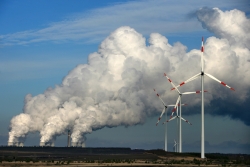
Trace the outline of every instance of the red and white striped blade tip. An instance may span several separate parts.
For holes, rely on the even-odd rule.
[[[203,91],[196,91],[197,94],[198,92],[198,94],[202,92]],[[204,92],[209,92],[206,90],[204,90]]]
[[[221,81],[221,83],[222,85],[227,87],[234,91],[235,91],[235,89],[227,85],[226,83]]]
[[[168,78],[169,78],[165,72],[164,75],[164,76]]]
[[[168,122],[170,121],[166,121],[161,124],[164,124]]]
[[[158,97],[159,97],[159,95],[156,91],[154,88],[154,90],[155,92]]]
[[[186,83],[184,82],[181,83],[177,86],[176,87],[180,87],[184,85]],[[171,90],[175,90],[175,88],[174,86]]]
[[[166,76],[168,80],[171,84],[172,82],[172,81],[166,74],[165,72],[164,74],[165,78]]]

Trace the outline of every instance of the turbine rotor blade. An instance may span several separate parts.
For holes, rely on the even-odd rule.
[[[158,119],[157,124],[156,122],[156,127],[160,121],[162,117],[165,112],[166,107],[164,107],[162,112],[159,118]]]
[[[194,92],[185,92],[181,94],[198,94],[202,92],[200,91],[196,91]],[[209,92],[205,90],[204,92]]]
[[[198,92],[183,92],[185,93],[181,93],[184,94],[196,94]],[[199,91],[198,93],[200,93]]]
[[[161,124],[164,124],[173,120],[177,118],[177,116],[172,117],[171,119],[167,120]]]
[[[178,104],[180,100],[180,96],[178,96],[175,106],[172,111],[171,117],[172,117],[177,108]]]
[[[177,92],[180,94],[180,92],[176,86],[172,81],[166,74],[165,72],[164,75],[168,80]]]
[[[170,104],[172,105],[167,105],[168,107],[172,107],[176,105],[174,104]],[[184,106],[188,104],[186,104],[181,104],[181,106]],[[179,103],[178,106],[180,106]]]
[[[197,74],[185,81],[181,83],[175,87],[170,90],[173,90],[181,86],[182,86],[187,83],[196,79],[196,77],[197,79],[200,74],[201,76],[201,73],[199,73]]]
[[[191,125],[192,125],[190,122],[181,117],[181,119]]]
[[[156,91],[155,88],[154,90],[156,94],[159,98],[165,107],[167,108],[167,106],[164,102],[160,96]]]
[[[218,82],[224,86],[225,86],[230,89],[234,91],[235,91],[235,89],[229,86],[225,83],[219,80],[210,74],[206,73],[203,73],[212,79]]]

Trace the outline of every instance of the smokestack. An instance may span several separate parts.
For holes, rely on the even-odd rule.
[[[68,130],[68,142],[67,140],[68,144],[67,142],[67,147],[70,147],[70,139],[71,133],[70,135],[70,130]]]

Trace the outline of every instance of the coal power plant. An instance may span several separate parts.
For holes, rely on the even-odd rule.
[[[54,147],[54,142],[40,142],[40,146],[43,147],[43,146],[50,147]]]
[[[85,143],[70,143],[69,139],[67,142],[67,147],[80,147],[85,148],[85,146],[86,148]],[[42,147],[55,147],[55,143],[53,142],[40,142],[39,146]],[[18,142],[14,143],[10,142],[8,144],[9,147],[25,147],[24,144],[25,143]]]
[[[183,44],[179,42],[171,44],[165,36],[158,33],[150,33],[148,39],[134,29],[128,26],[122,26],[110,33],[100,44],[97,51],[88,55],[87,63],[79,64],[71,70],[63,77],[62,82],[52,87],[48,84],[48,88],[41,93],[36,95],[28,94],[24,97],[24,105],[22,111],[11,119],[9,127],[9,131],[8,146],[24,147],[26,137],[33,133],[40,133],[40,147],[54,147],[58,136],[67,135],[65,146],[70,147],[84,147],[87,139],[85,136],[103,128],[126,127],[130,127],[143,124],[149,119],[159,114],[162,109],[160,102],[153,91],[154,87],[159,93],[166,104],[175,104],[176,108],[178,104],[176,101],[176,93],[169,93],[172,88],[171,84],[167,85],[165,79],[160,79],[165,73],[177,82],[182,81],[181,86],[186,77],[193,76],[195,71],[200,71],[201,53],[200,48],[190,50]],[[249,34],[249,29],[245,27],[249,24],[249,20],[242,12],[235,10],[224,12],[217,8],[210,9],[204,8],[200,8],[196,13],[198,20],[202,23],[202,27],[205,27],[213,33],[219,35],[219,37],[208,37],[202,48],[202,56],[204,54],[204,62],[201,63],[203,69],[204,64],[210,74],[208,74],[203,71],[188,81],[188,87],[183,86],[182,91],[186,92],[192,90],[196,90],[200,88],[200,82],[194,80],[196,77],[205,75],[211,79],[206,80],[206,89],[210,91],[205,100],[207,107],[210,103],[217,107],[208,114],[215,116],[228,116],[233,119],[240,120],[247,125],[249,125],[249,112],[242,112],[239,114],[238,110],[232,110],[238,106],[245,105],[249,99],[249,91],[250,86],[249,81],[250,74],[249,70],[250,58],[249,59],[250,48],[248,44],[250,38],[244,34]],[[191,96],[187,99],[189,107],[185,111],[185,115],[194,115],[198,113],[196,107],[205,105],[200,96]],[[227,87],[230,88],[226,83],[214,78],[211,74],[216,74],[217,78],[222,78],[231,86],[238,85],[237,92],[233,93],[220,89],[219,85],[213,84],[214,80]],[[225,20],[220,18],[224,18],[233,24],[239,32],[233,31],[229,28],[222,28],[219,20]],[[234,107],[230,108],[229,105],[218,105],[220,101],[224,101],[225,99],[228,104],[232,103]],[[239,18],[240,22],[236,24],[227,18]],[[207,20],[208,16],[219,18]],[[223,21],[227,23],[223,26],[228,27],[227,21]],[[205,145],[203,141],[202,149]]]
[[[83,142],[71,142],[71,135],[70,130],[68,130],[67,137],[67,147],[80,147],[85,148],[85,143]],[[24,147],[24,143],[22,142],[8,142],[8,146],[11,147]],[[55,147],[55,142],[40,142],[39,146],[42,147]]]
[[[8,146],[13,146],[20,147],[24,147],[24,143],[22,142],[8,142]]]

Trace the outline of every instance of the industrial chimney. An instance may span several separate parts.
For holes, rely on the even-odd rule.
[[[68,140],[67,147],[70,147],[70,142],[71,144],[70,140],[71,134],[70,135],[70,130],[68,130]]]

